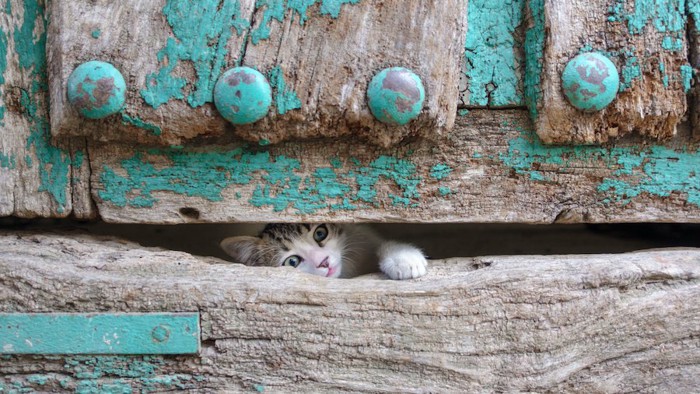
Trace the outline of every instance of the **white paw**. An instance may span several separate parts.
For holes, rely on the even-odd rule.
[[[390,278],[396,280],[412,279],[420,277],[427,273],[427,262],[421,251],[413,247],[403,245],[400,247],[391,248],[391,251],[384,256],[380,262],[380,269]]]

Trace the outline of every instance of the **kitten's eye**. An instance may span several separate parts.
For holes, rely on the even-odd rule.
[[[295,255],[287,257],[283,263],[283,266],[287,266],[296,267],[300,264],[302,260],[300,256],[296,255]]]
[[[322,242],[328,235],[328,231],[325,225],[320,225],[315,229],[314,234],[314,240],[317,242]]]

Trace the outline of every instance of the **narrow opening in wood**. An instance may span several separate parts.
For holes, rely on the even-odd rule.
[[[543,225],[509,224],[369,224],[386,239],[411,243],[422,249],[432,259],[502,255],[532,255],[620,253],[653,248],[674,247],[700,247],[700,224],[639,223],[635,224],[565,224]],[[0,229],[11,230],[54,231],[76,229],[97,235],[106,235],[119,237],[144,245],[186,252],[196,255],[217,257],[229,260],[228,256],[219,248],[219,242],[226,237],[241,235],[256,235],[264,225],[251,223],[221,224],[202,224],[198,223],[175,225],[113,224],[98,222],[83,222],[64,220],[25,220],[6,218],[0,220]],[[184,207],[178,213],[192,220],[197,220],[201,213],[195,209]]]
[[[189,207],[182,207],[184,208],[180,208],[179,212],[182,216],[187,218],[196,220],[200,218],[200,212],[198,209]]]

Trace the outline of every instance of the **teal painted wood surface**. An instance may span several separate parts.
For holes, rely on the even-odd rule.
[[[2,313],[0,317],[0,354],[196,354],[199,349],[199,313],[194,313],[76,314],[50,313],[46,314]]]
[[[460,90],[461,105],[471,107],[503,107],[524,105],[523,84],[522,74],[524,66],[522,43],[522,30],[526,0],[504,0],[500,1],[484,0],[470,0],[468,4],[468,27],[465,45],[465,62]]]

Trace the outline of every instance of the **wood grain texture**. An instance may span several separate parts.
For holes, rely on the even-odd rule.
[[[694,249],[649,251],[615,255],[487,257],[433,261],[429,275],[418,280],[401,282],[385,280],[378,275],[349,280],[331,280],[277,268],[250,268],[177,252],[140,248],[132,244],[77,235],[42,235],[5,233],[0,239],[0,310],[4,312],[84,312],[88,311],[171,312],[200,311],[203,343],[198,357],[8,357],[0,365],[0,386],[44,391],[82,387],[104,388],[111,384],[123,388],[164,390],[171,389],[285,392],[470,391],[568,391],[585,392],[642,391],[686,392],[700,384],[700,305],[693,301],[700,297],[700,251]]]
[[[673,0],[653,2],[616,1],[611,7],[609,1],[578,1],[564,2],[553,0],[544,0],[544,12],[546,41],[542,59],[542,97],[537,105],[536,126],[538,134],[546,143],[566,143],[587,144],[600,143],[635,131],[652,139],[666,139],[675,135],[677,126],[687,109],[684,81],[688,65],[688,46],[685,31],[685,12],[682,1]],[[569,104],[562,93],[561,74],[567,62],[580,52],[600,51],[611,58],[620,72],[621,88],[617,98],[604,110],[589,114],[579,111]]]
[[[689,70],[688,86],[690,90],[688,97],[689,105],[689,116],[693,129],[693,135],[696,140],[700,138],[700,83],[698,83],[698,71],[700,67],[700,1],[696,0],[689,0],[686,4],[686,8],[688,16],[688,23],[687,27],[688,33],[689,56],[691,68]]]
[[[356,135],[383,146],[391,146],[407,136],[440,134],[452,128],[456,112],[460,54],[464,48],[467,2],[459,0],[440,1],[432,0],[367,0],[348,2],[310,2],[304,3],[237,1],[207,1],[195,6],[169,1],[146,2],[134,0],[119,2],[81,0],[52,2],[49,52],[52,104],[52,133],[57,136],[88,135],[99,140],[175,145],[199,136],[216,137],[232,132],[248,140],[274,142],[292,139]],[[66,80],[79,63],[94,59],[112,62],[127,80],[127,101],[124,113],[98,121],[85,120],[65,102]],[[266,118],[251,126],[231,126],[219,115],[212,103],[212,88],[221,72],[237,65],[246,65],[265,73],[273,86],[275,106]],[[426,88],[427,98],[421,115],[406,127],[388,127],[375,120],[367,107],[366,90],[372,75],[391,65],[410,68],[421,77]]]
[[[95,140],[110,141],[130,141],[154,144],[176,144],[201,135],[220,135],[227,131],[227,123],[217,112],[212,103],[213,85],[226,64],[232,66],[240,63],[241,50],[244,46],[245,35],[236,33],[235,24],[248,25],[255,5],[253,0],[225,1],[225,7],[218,9],[219,2],[207,1],[201,3],[133,0],[116,2],[82,0],[78,1],[51,1],[50,6],[51,21],[48,40],[49,75],[51,94],[51,131],[54,136],[88,136]],[[111,63],[122,73],[127,84],[126,103],[122,113],[99,120],[86,120],[67,102],[66,83],[72,71],[80,64],[92,60],[99,60]]]
[[[488,0],[470,0],[468,6],[468,27],[459,85],[459,107],[464,108],[497,108],[520,107],[525,106],[523,81],[524,67],[524,49],[523,44],[525,27],[524,23],[525,0],[507,0],[495,2]]]
[[[244,63],[266,69],[280,67],[285,80],[301,101],[301,108],[286,115],[279,112],[260,124],[236,131],[245,138],[256,141],[262,139],[277,142],[290,138],[335,137],[346,135],[358,136],[385,147],[393,145],[410,135],[434,136],[443,134],[453,126],[457,108],[459,70],[466,32],[467,1],[421,0],[411,1],[393,0],[359,2],[340,14],[338,18],[310,18],[301,25],[288,18],[281,24],[271,24],[269,39],[247,47]],[[388,127],[373,119],[366,102],[367,86],[373,75],[385,67],[399,66],[411,69],[421,77],[427,93],[424,108],[419,117],[404,127]],[[259,22],[269,9],[259,8],[253,18]]]
[[[81,202],[74,206],[73,191],[89,183],[89,160],[83,161],[84,166],[77,170],[71,157],[85,155],[85,141],[64,141],[57,143],[51,139],[48,116],[48,92],[46,72],[46,34],[47,24],[44,11],[44,2],[35,0],[25,1],[10,0],[4,3],[0,11],[0,54],[4,57],[0,62],[0,216],[39,217],[65,217],[74,212],[80,217],[90,217],[95,214],[89,198],[83,193]]]
[[[373,222],[492,222],[511,223],[676,221],[681,222],[700,222],[700,180],[695,170],[700,163],[695,146],[686,143],[690,131],[686,128],[674,139],[663,145],[642,146],[639,140],[630,139],[610,147],[552,147],[543,145],[535,134],[525,111],[495,111],[473,110],[466,116],[459,117],[457,126],[449,136],[440,142],[418,140],[391,150],[383,150],[354,140],[340,139],[330,145],[325,141],[311,141],[262,147],[236,143],[198,148],[155,149],[93,144],[90,150],[93,195],[102,218],[111,222],[166,223],[251,221],[255,222],[302,221]]]

